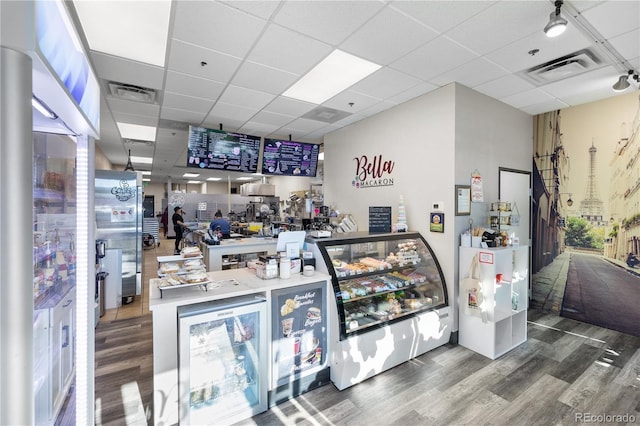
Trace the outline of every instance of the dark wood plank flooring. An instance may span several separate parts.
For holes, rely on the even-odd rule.
[[[635,424],[640,423],[640,338],[553,315],[530,311],[529,337],[527,342],[500,358],[493,361],[458,345],[445,345],[348,389],[341,391],[330,385],[312,391],[272,408],[267,412],[241,422],[236,425],[480,425],[570,425],[586,415],[635,416]],[[153,415],[152,338],[151,316],[146,315],[141,317],[102,323],[96,329],[96,425],[137,425],[152,424]]]

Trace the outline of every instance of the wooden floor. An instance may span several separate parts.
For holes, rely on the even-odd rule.
[[[459,345],[445,345],[341,392],[331,385],[311,391],[237,425],[481,425],[566,425],[585,422],[590,419],[593,424],[617,423],[640,424],[640,338],[553,315],[530,310],[527,342],[494,362]],[[152,327],[148,311],[130,318],[103,320],[96,329],[96,425],[138,425],[153,424]],[[156,249],[145,252],[146,259],[153,255],[151,268],[155,266]],[[627,416],[607,419],[587,416]],[[160,244],[171,250],[172,244],[166,241]]]

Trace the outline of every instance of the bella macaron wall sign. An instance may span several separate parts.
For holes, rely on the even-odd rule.
[[[352,186],[360,189],[385,186],[394,186],[394,180],[392,173],[395,166],[395,161],[385,160],[381,154],[371,156],[363,155],[352,158],[355,163],[355,177],[352,182]]]

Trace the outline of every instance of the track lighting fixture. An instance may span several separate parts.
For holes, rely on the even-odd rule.
[[[50,119],[54,120],[58,118],[58,116],[45,104],[38,98],[34,95],[32,95],[32,101],[31,99],[32,107],[34,108],[40,112],[41,114]]]
[[[544,31],[547,37],[555,37],[561,34],[565,31],[568,21],[562,17],[561,13],[561,9],[563,2],[562,0],[556,0],[555,3],[555,9],[550,15],[549,21],[545,27],[544,26]]]
[[[616,83],[611,88],[616,92],[621,92],[627,89],[630,85],[629,79],[632,79],[639,83],[640,78],[638,74],[633,70],[629,70],[626,75],[621,75]]]

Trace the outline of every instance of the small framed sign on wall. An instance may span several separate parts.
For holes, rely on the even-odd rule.
[[[471,211],[471,189],[470,185],[455,185],[455,216],[463,216],[470,215]]]
[[[432,232],[436,232],[443,233],[444,231],[444,213],[440,212],[431,212],[430,215],[430,231]]]

